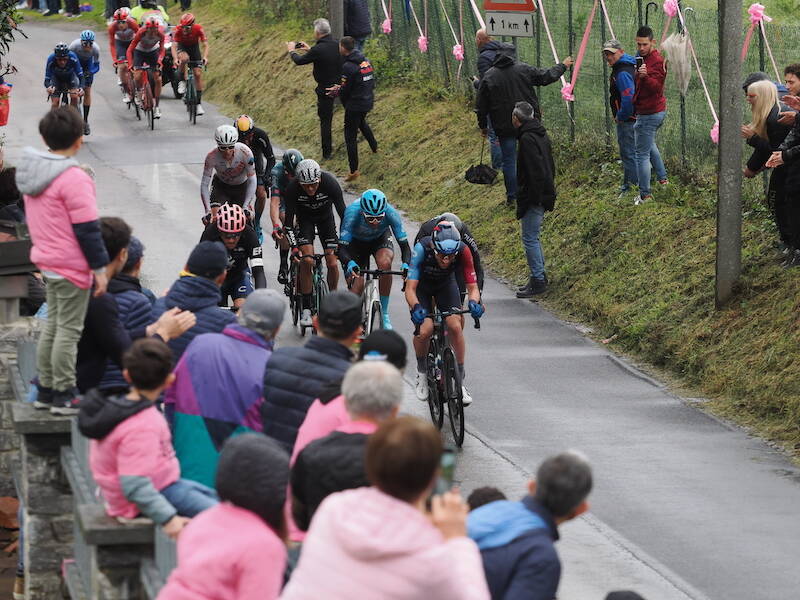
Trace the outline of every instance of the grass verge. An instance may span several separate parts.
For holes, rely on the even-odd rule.
[[[800,335],[800,271],[782,271],[772,245],[776,237],[767,209],[753,199],[747,201],[743,226],[743,273],[735,299],[726,310],[714,311],[715,191],[712,178],[703,175],[656,190],[657,202],[634,208],[631,197],[617,198],[619,167],[611,152],[587,138],[569,147],[556,130],[559,197],[556,210],[547,216],[542,237],[552,289],[542,303],[563,316],[591,324],[600,337],[614,337],[613,347],[673,373],[711,399],[711,409],[795,450],[800,449],[800,364],[795,357]],[[362,144],[362,175],[357,191],[372,186],[385,190],[391,201],[419,221],[444,210],[456,211],[471,226],[494,274],[516,282],[524,278],[525,263],[514,215],[504,207],[503,186],[472,186],[464,181],[463,171],[478,159],[480,141],[468,100],[452,94],[394,62],[389,62],[380,41],[371,40],[367,49],[379,76],[378,101],[369,119],[381,146],[375,156]],[[206,97],[231,114],[247,111],[276,139],[300,148],[307,156],[318,157],[318,127],[310,68],[294,66],[285,54],[284,41],[308,37],[309,32],[292,23],[255,26],[228,2],[217,0],[194,11],[213,41]],[[348,172],[342,138],[342,110],[337,110],[334,123],[335,157],[323,166],[339,174]],[[756,198],[758,183],[750,183],[749,198]]]

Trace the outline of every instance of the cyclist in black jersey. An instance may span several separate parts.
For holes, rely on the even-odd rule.
[[[271,172],[276,162],[271,143],[267,134],[264,130],[256,127],[251,117],[243,114],[236,119],[234,125],[238,131],[239,141],[245,144],[252,150],[254,157],[257,182],[255,208],[255,228],[261,242],[263,242],[263,236],[261,226],[261,217],[266,206],[267,190],[271,184]]]
[[[332,174],[322,171],[318,163],[310,159],[305,159],[296,166],[295,179],[288,184],[285,195],[285,227],[296,227],[296,240],[292,252],[296,255],[310,255],[314,253],[314,243],[315,235],[319,236],[321,244],[324,249],[327,268],[327,280],[330,291],[337,290],[339,280],[338,263],[335,253],[338,243],[338,236],[332,208],[335,208],[341,221],[345,210],[342,191],[338,182]],[[301,262],[299,272],[299,290],[302,295],[302,304],[301,325],[311,326],[312,277],[313,259],[307,258]]]

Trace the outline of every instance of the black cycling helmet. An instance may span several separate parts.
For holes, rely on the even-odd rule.
[[[157,7],[157,1],[155,0],[139,0],[139,6],[144,7],[158,8]]]
[[[56,45],[54,49],[54,53],[55,57],[68,57],[70,52],[68,47],[66,43],[61,42]]]
[[[297,166],[304,158],[300,151],[293,149],[288,149],[283,153],[282,163],[285,171],[293,176]]]

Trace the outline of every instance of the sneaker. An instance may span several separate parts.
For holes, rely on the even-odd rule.
[[[153,110],[153,118],[155,119],[159,119],[161,118],[161,114],[160,107],[156,106],[155,106]]]
[[[129,94],[125,93],[124,93],[122,97],[122,100],[124,104],[130,104],[131,102],[131,98]]]
[[[83,131],[84,135],[90,135],[91,131],[90,127],[88,122],[85,122]]]
[[[184,81],[179,81],[178,84],[177,89],[178,87],[178,93],[182,95],[185,94],[186,90],[186,82]]]
[[[301,317],[299,321],[299,325],[305,327],[309,327],[313,326],[312,319],[311,309],[302,309]]]
[[[418,400],[425,402],[428,400],[429,391],[428,387],[427,374],[417,372],[417,378],[415,384],[415,393]]]
[[[206,113],[205,112],[201,104],[198,104],[196,108],[196,112],[197,116],[202,116]]]
[[[393,328],[390,318],[391,317],[387,314],[383,314],[382,317],[382,328],[388,330],[392,330]]]
[[[545,293],[549,287],[545,279],[536,279],[531,277],[527,286],[516,293],[516,297],[523,299],[528,298]]]
[[[120,77],[118,77],[117,81],[117,85],[120,87],[122,87],[122,85],[123,85]]]
[[[667,185],[669,182],[667,178],[663,178],[665,179],[659,179],[658,182],[661,185]]]
[[[644,195],[646,196],[637,195],[634,199],[634,205],[640,205],[650,201],[653,199],[652,195]]]
[[[46,17],[49,16],[53,16],[58,14],[58,12],[56,11],[48,10],[42,14]]]
[[[360,172],[361,171],[357,170],[355,171],[350,173],[343,179],[347,182],[353,181],[359,177],[360,176]]]
[[[618,197],[621,198],[628,194],[631,188],[627,185],[621,185],[618,190]]]
[[[50,409],[52,405],[53,401],[54,390],[52,388],[48,388],[38,385],[37,386],[37,397],[33,404],[34,408],[39,409]]]
[[[79,406],[80,396],[76,387],[66,391],[54,391],[52,405],[50,409],[51,414],[58,415],[76,415],[79,411]]]
[[[464,407],[466,407],[472,404],[473,400],[469,392],[466,387],[462,385],[462,403]]]
[[[13,600],[25,600],[24,581],[24,577],[19,575],[15,577],[13,592]]]
[[[277,280],[279,284],[284,285],[288,282],[288,276],[287,267],[281,266],[278,271]]]

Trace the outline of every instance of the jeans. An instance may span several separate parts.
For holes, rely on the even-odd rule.
[[[638,115],[634,126],[635,142],[635,158],[637,170],[639,191],[641,196],[647,196],[651,194],[651,163],[656,172],[657,180],[663,180],[667,178],[666,170],[655,142],[655,138],[657,131],[663,123],[666,112],[662,112],[646,115]]]
[[[353,111],[345,110],[344,123],[344,134],[347,151],[349,165],[351,173],[357,171],[359,166],[357,138],[359,129],[374,153],[377,149],[377,142],[366,120],[366,112]]]
[[[366,39],[370,36],[366,35],[365,36],[359,37],[354,37],[355,45],[355,49],[359,51],[359,52],[363,52],[363,49]]]
[[[516,200],[517,187],[516,166],[517,138],[512,136],[499,136],[499,142],[502,154],[502,169],[504,177],[504,182],[506,190],[507,202],[511,203]]]
[[[623,178],[622,189],[627,190],[629,186],[637,183],[638,179],[635,158],[635,134],[634,130],[635,122],[632,121],[628,122],[617,122],[617,134],[618,142],[623,169]]]
[[[48,311],[48,319],[39,340],[37,351],[37,368],[40,385],[58,391],[67,391],[76,386],[76,369],[77,345],[82,333],[91,290],[79,288],[66,279],[52,279],[45,277],[47,285],[46,296]]]
[[[160,492],[175,508],[180,516],[193,517],[205,510],[214,506],[219,503],[219,498],[216,491],[200,483],[186,479],[180,479],[160,491]]]
[[[332,124],[334,108],[334,99],[326,96],[324,90],[321,92],[317,91],[317,110],[320,123],[321,146],[322,150],[323,158],[329,157],[332,152]]]
[[[543,253],[539,237],[541,226],[544,216],[544,208],[540,205],[535,205],[529,208],[521,220],[521,228],[522,240],[531,276],[539,281],[545,278],[545,265]]]
[[[494,169],[500,169],[502,165],[502,151],[500,145],[499,139],[492,126],[490,117],[487,116],[487,135],[490,147],[491,165]]]

